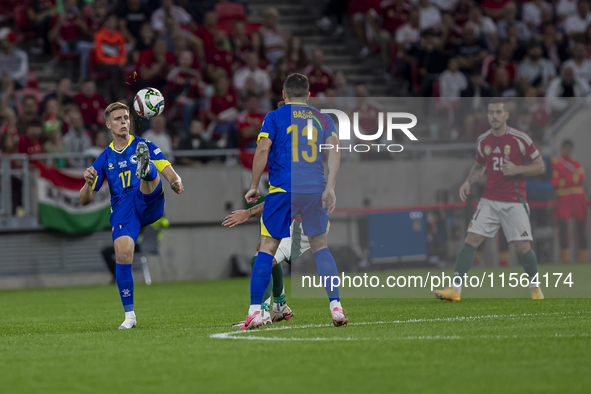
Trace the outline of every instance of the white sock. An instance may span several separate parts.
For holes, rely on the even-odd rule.
[[[252,304],[254,305],[250,305],[248,315],[251,315],[255,313],[256,312],[260,312],[261,310],[261,305],[259,304]]]
[[[136,317],[135,312],[133,311],[128,311],[130,312],[125,312],[125,319],[132,318],[130,319],[135,319]]]
[[[334,300],[330,302],[330,309],[331,311],[335,309],[334,308],[342,308],[340,301]]]

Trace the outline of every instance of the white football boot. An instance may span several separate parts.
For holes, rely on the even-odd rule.
[[[119,326],[119,329],[128,329],[135,328],[137,324],[136,316],[134,311],[130,311],[132,312],[125,312],[125,319],[123,323]]]

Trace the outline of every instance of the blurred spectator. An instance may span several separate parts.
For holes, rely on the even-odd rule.
[[[75,103],[71,95],[71,81],[69,77],[62,77],[56,84],[56,89],[46,94],[40,106],[39,111],[41,114],[45,112],[45,108],[48,100],[52,99],[56,99],[60,107],[62,107],[68,104]]]
[[[343,25],[343,17],[348,6],[349,0],[328,0],[322,11],[322,18],[317,21],[317,26],[326,32],[330,30],[334,18],[335,26],[335,30],[333,35],[336,39],[342,34],[344,30]]]
[[[493,19],[488,16],[484,16],[481,8],[475,5],[470,11],[469,18],[469,22],[474,30],[475,37],[485,42],[490,50],[495,50],[497,46],[498,38],[497,31],[497,27]]]
[[[150,129],[143,133],[142,138],[152,141],[159,148],[165,156],[170,162],[174,162],[172,141],[171,137],[167,134],[166,129],[166,118],[162,115],[150,118]]]
[[[259,110],[259,101],[257,96],[249,96],[246,102],[246,108],[236,116],[236,125],[239,135],[239,149],[256,149],[257,143],[257,138],[261,128],[265,115],[266,114]]]
[[[17,38],[14,32],[8,28],[5,27],[0,29],[0,75],[7,73],[14,81],[16,86],[16,90],[26,87],[29,67],[28,66],[28,56],[26,52],[16,47]]]
[[[187,28],[191,29],[194,23],[191,16],[186,10],[179,6],[173,4],[173,0],[161,0],[161,7],[154,12],[151,17],[152,26],[155,31],[162,32],[165,28],[165,20],[167,16],[170,16],[176,20],[183,28]]]
[[[269,61],[267,59],[266,52],[262,37],[259,32],[254,32],[250,37],[250,41],[251,51],[258,54],[259,60],[259,65],[262,69],[266,69],[269,65]]]
[[[517,19],[517,5],[513,2],[507,2],[503,8],[504,12],[503,19],[499,21],[497,25],[499,38],[502,40],[507,38],[507,28],[510,26],[514,26],[517,32],[517,34],[522,40],[527,41],[531,38],[531,33],[526,23]]]
[[[125,95],[124,89],[122,85],[124,78],[123,68],[127,61],[126,43],[123,34],[117,30],[117,25],[118,21],[115,14],[110,14],[107,18],[103,28],[96,33],[94,40],[96,56],[96,62],[95,71],[101,73],[108,73],[109,78],[102,82],[104,90],[104,95],[108,101],[114,101]]]
[[[36,34],[37,38],[37,43],[43,48],[36,47],[34,52],[38,52],[42,51],[46,53],[50,53],[50,43],[48,37],[51,19],[57,14],[56,0],[30,0],[28,3],[27,12],[27,16],[33,30]]]
[[[551,124],[551,119],[544,105],[540,104],[542,99],[538,97],[538,91],[534,88],[530,88],[526,90],[524,104],[525,108],[531,113],[532,117],[532,122],[539,126],[545,131],[550,128]]]
[[[141,52],[136,68],[139,78],[135,85],[135,89],[138,90],[145,87],[151,86],[156,88],[162,90],[166,83],[166,77],[175,64],[175,59],[174,54],[168,51],[167,48],[166,41],[158,39],[153,48],[147,49]]]
[[[230,41],[231,47],[236,59],[245,60],[245,57],[250,48],[250,38],[246,35],[245,22],[240,20],[233,21],[232,30]]]
[[[543,48],[543,57],[548,59],[552,62],[556,69],[560,68],[561,63],[568,59],[568,46],[567,37],[563,34],[557,31],[555,27],[551,22],[544,25],[544,32],[542,40]]]
[[[368,21],[375,31],[376,36],[381,49],[381,55],[385,65],[389,67],[391,63],[390,54],[390,46],[392,38],[395,36],[397,29],[407,22],[409,18],[409,7],[404,0],[385,0],[380,2],[376,12],[368,12]]]
[[[50,130],[54,129],[58,131],[58,134],[62,134],[61,124],[63,112],[56,98],[47,100],[45,111],[42,115],[42,120],[43,124],[44,134],[47,134]]]
[[[487,55],[486,44],[482,41],[476,39],[473,26],[471,24],[467,24],[464,28],[462,38],[456,48],[456,52],[460,69],[464,73],[470,75],[474,70],[479,69],[484,59]]]
[[[582,39],[586,30],[587,26],[591,23],[591,18],[589,2],[586,0],[579,0],[577,4],[577,12],[571,15],[565,20],[564,24],[564,28],[567,34],[573,39]]]
[[[504,7],[510,0],[483,0],[482,5],[485,15],[491,17],[494,21],[498,21],[505,15],[505,11]]]
[[[222,77],[217,79],[215,86],[215,94],[211,97],[209,106],[210,110],[207,115],[211,122],[215,122],[213,132],[219,139],[217,146],[220,148],[234,148],[238,146],[236,132],[234,124],[237,114],[235,93],[229,85],[228,79]]]
[[[457,25],[463,26],[469,19],[471,10],[475,7],[471,0],[457,0],[454,8],[446,11],[452,15],[454,20]],[[449,3],[453,4],[455,2],[451,1]]]
[[[179,145],[179,150],[205,150],[213,148],[209,142],[204,136],[204,128],[203,123],[199,120],[192,120],[190,127],[190,134],[181,139]],[[180,163],[186,165],[203,163],[208,161],[207,157],[202,158],[182,157],[178,159]]]
[[[451,58],[448,62],[448,67],[441,75],[439,78],[440,90],[440,96],[447,98],[459,98],[462,91],[468,87],[468,82],[464,74],[459,71],[459,63],[457,58]]]
[[[591,89],[588,83],[583,79],[577,78],[572,68],[568,66],[562,69],[561,77],[553,79],[548,86],[546,93],[546,107],[551,116],[553,122],[557,120],[569,107],[574,101],[574,97],[584,97],[589,95]]]
[[[251,52],[249,52],[246,58],[246,64],[237,70],[233,78],[233,83],[234,87],[239,93],[244,89],[245,83],[248,78],[253,78],[255,81],[257,86],[258,94],[263,94],[267,97],[269,97],[271,85],[271,81],[269,75],[259,67],[259,63],[258,54]]]
[[[542,141],[544,130],[537,124],[533,122],[532,114],[526,109],[524,108],[519,110],[515,124],[515,128],[528,134],[537,141]]]
[[[99,114],[101,114],[108,105],[108,103],[104,98],[104,97],[96,92],[96,85],[93,79],[86,79],[82,81],[81,92],[74,97],[74,100],[80,111],[85,125],[92,130],[93,133],[97,131],[99,127],[104,123],[104,119],[99,119]]]
[[[278,59],[286,55],[287,42],[289,38],[288,32],[282,29],[278,28],[279,13],[275,7],[267,7],[263,14],[263,26],[260,30],[260,34],[262,35],[267,60],[274,65]]]
[[[440,47],[440,43],[434,35],[433,30],[428,29],[423,32],[422,36],[423,36],[417,58],[418,58],[418,65],[421,81],[421,91],[423,96],[430,97],[433,95],[432,88],[433,83],[445,69],[446,59]]]
[[[274,109],[279,101],[283,101],[282,95],[283,85],[288,75],[290,74],[288,61],[286,57],[279,59],[276,64],[271,84],[272,88],[272,103]]]
[[[50,42],[56,45],[56,49],[63,53],[83,52],[83,48],[77,49],[77,44],[82,41],[86,43],[92,43],[91,33],[86,23],[83,12],[76,6],[77,0],[63,0],[63,11],[52,18],[50,25],[49,38]],[[88,51],[88,45],[85,50]]]
[[[304,71],[304,74],[308,76],[310,87],[310,91],[316,93],[322,93],[329,87],[333,87],[332,72],[328,68],[324,66],[324,54],[321,49],[316,49],[313,53],[311,63]]]
[[[119,20],[119,28],[128,43],[137,44],[138,39],[141,35],[141,31],[143,24],[149,21],[150,12],[146,5],[140,0],[125,0],[121,1],[117,12]],[[145,47],[140,50],[146,49]]]
[[[439,10],[433,5],[431,5],[430,0],[419,0],[419,24],[421,31],[428,29],[432,29],[435,31],[440,31],[441,27],[441,14]]]
[[[29,155],[41,153],[43,152],[41,141],[41,137],[43,133],[42,125],[40,121],[36,119],[32,119],[34,120],[29,121],[26,127],[26,133],[20,137],[18,147],[18,152],[21,153],[29,154]]]
[[[542,10],[546,9],[552,13],[552,5],[542,0],[533,0],[523,4],[522,10],[522,14],[523,22],[526,23],[530,31],[537,31],[542,24]]]
[[[46,134],[46,141],[43,145],[44,152],[49,153],[62,153],[67,152],[67,148],[62,138],[59,130],[55,128],[51,128]],[[54,158],[52,161],[52,166],[56,168],[65,168],[68,161],[64,158]]]
[[[83,153],[93,146],[92,141],[88,132],[84,127],[83,117],[80,111],[70,111],[69,118],[68,131],[63,140],[67,148],[67,151],[71,153]],[[73,158],[68,159],[70,166],[76,168],[83,168],[85,165],[85,159],[81,157]]]
[[[348,84],[345,76],[343,72],[336,72],[334,79],[334,83],[335,93],[336,97],[343,97],[341,98],[354,97],[355,95],[355,91],[353,87]]]
[[[447,13],[442,13],[442,17],[441,34],[436,40],[439,44],[437,45],[442,52],[446,59],[454,55],[455,49],[461,38],[462,34],[462,29],[455,22],[451,14]],[[445,67],[446,61],[441,64],[441,67]]]
[[[32,95],[25,95],[22,100],[22,113],[20,113],[19,118],[17,125],[17,128],[21,136],[25,134],[27,130],[27,126],[29,122],[35,121],[40,122],[38,116],[38,102],[36,97]]]
[[[18,100],[15,93],[15,84],[8,74],[4,73],[0,75],[0,112],[4,110],[5,108],[9,108],[15,111],[18,109]]]
[[[197,71],[191,68],[193,61],[193,54],[189,51],[184,51],[179,57],[179,66],[172,69],[167,77],[167,99],[172,105],[170,117],[176,116],[176,109],[180,107],[181,109],[183,123],[182,134],[186,136],[189,132],[189,127],[195,111],[198,107],[198,101],[203,95],[204,89],[201,74]]]
[[[490,90],[484,86],[482,76],[480,72],[475,72],[470,76],[468,87],[461,92],[460,96],[462,97],[461,104],[458,110],[458,115],[459,123],[463,125],[463,132],[465,140],[471,142],[475,141],[475,136],[479,134],[478,129],[478,124],[486,122],[487,127],[486,113],[489,99],[491,95]]]
[[[91,34],[94,34],[100,30],[103,26],[108,15],[108,8],[106,0],[95,0],[90,7],[90,13],[86,17],[86,23]]]
[[[207,72],[210,79],[214,81],[214,74],[219,67],[226,72],[226,75],[229,79],[237,69],[239,65],[231,51],[226,50],[225,45],[226,35],[224,31],[220,30],[216,30],[214,36],[214,47],[210,48],[206,54],[207,62]]]
[[[515,83],[511,80],[510,75],[508,70],[504,68],[501,68],[497,70],[494,83],[491,86],[492,97],[522,97],[523,93],[520,85]]]
[[[288,63],[289,71],[293,73],[294,72],[302,72],[308,65],[308,59],[299,37],[293,36],[289,38],[286,56]]]
[[[562,68],[569,67],[574,71],[576,78],[585,80],[587,82],[591,82],[591,60],[586,58],[586,49],[583,43],[576,43],[573,49],[573,55],[572,59],[568,60],[563,64]]]
[[[371,134],[377,131],[379,119],[378,118],[378,114],[383,111],[381,104],[369,99],[369,93],[367,87],[364,85],[360,84],[355,86],[355,94],[356,98],[354,101],[354,106],[351,111],[358,113],[358,124],[363,134]]]
[[[18,141],[19,137],[17,127],[17,117],[15,111],[10,108],[5,108],[0,114],[1,116],[0,135],[8,134],[14,139],[15,145]]]
[[[556,12],[561,22],[565,21],[570,15],[575,15],[577,12],[577,6],[578,0],[559,0],[556,5]]]
[[[95,159],[101,154],[108,145],[108,141],[106,132],[97,132],[95,139],[94,145],[88,149],[84,151],[84,154],[91,157]]]
[[[156,39],[155,33],[152,27],[150,22],[146,22],[142,24],[140,29],[140,33],[134,46],[132,58],[132,63],[137,64],[140,58],[140,54],[144,51],[150,49],[154,46]]]
[[[523,60],[519,66],[518,73],[521,78],[526,80],[527,84],[537,89],[540,95],[543,95],[550,80],[556,76],[556,71],[554,65],[547,59],[542,58],[542,50],[541,45],[537,42],[533,40],[528,50],[528,56]]]
[[[496,55],[488,55],[483,62],[482,71],[484,80],[491,85],[495,83],[496,78],[496,74],[499,69],[504,69],[508,72],[509,78],[513,82],[517,76],[517,65],[512,61],[513,53],[513,47],[509,41],[503,41],[500,45]]]
[[[202,40],[204,48],[206,53],[214,47],[214,33],[215,33],[218,20],[217,15],[215,11],[209,11],[205,13],[203,25],[199,25],[194,31],[196,36]]]

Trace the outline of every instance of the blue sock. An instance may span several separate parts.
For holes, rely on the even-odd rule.
[[[331,277],[335,276],[338,277],[338,272],[335,261],[330,252],[328,248],[323,248],[313,254],[316,261],[318,274],[324,283],[324,277],[329,277],[326,282],[325,288],[330,301],[340,301],[340,296],[338,286],[331,290]]]
[[[150,161],[149,165],[149,169],[143,179],[146,181],[151,181],[155,179],[158,175],[158,171],[154,163]]]
[[[259,251],[252,271],[250,287],[251,297],[250,305],[260,305],[262,302],[264,293],[270,281],[272,273],[273,256],[267,253]]]
[[[134,310],[134,299],[133,295],[134,289],[134,285],[132,273],[132,264],[120,264],[116,263],[116,280],[125,312],[129,312]]]

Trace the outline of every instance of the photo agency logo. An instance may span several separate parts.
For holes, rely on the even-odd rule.
[[[351,143],[347,146],[343,145],[336,147],[337,151],[360,152],[358,153],[368,152],[371,150],[379,152],[386,151],[393,153],[403,152],[403,148],[402,144],[392,143],[394,130],[401,130],[411,141],[417,141],[416,136],[409,130],[417,125],[417,118],[414,114],[405,112],[378,112],[378,126],[377,131],[373,134],[362,134],[359,124],[359,112],[353,112],[353,122],[351,122],[348,114],[343,111],[335,109],[321,109],[322,114],[332,114],[337,117],[338,129],[338,136],[341,143],[345,141],[352,141],[351,127],[353,130],[355,140],[366,141],[365,143]],[[331,144],[320,144],[319,148],[320,152],[336,148]],[[383,139],[384,129],[386,133],[386,143],[376,143]],[[400,123],[400,120],[410,120],[410,122]],[[311,127],[311,121],[309,118],[307,126]],[[308,139],[312,137],[310,132]],[[386,124],[384,128],[384,119]]]

